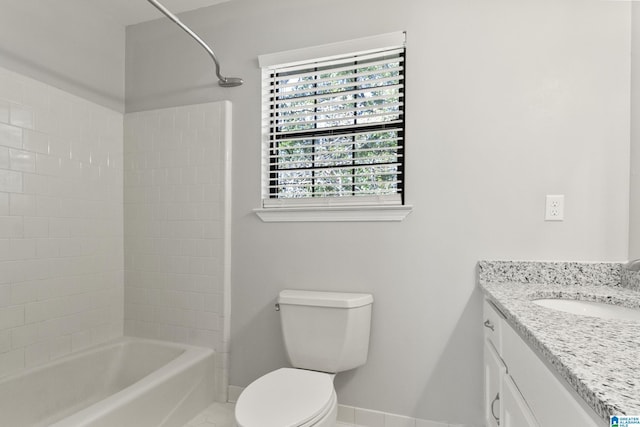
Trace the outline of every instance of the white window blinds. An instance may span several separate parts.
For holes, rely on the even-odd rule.
[[[351,204],[366,205],[401,204],[404,186],[404,107],[405,49],[404,44],[317,60],[304,61],[285,66],[271,65],[263,69],[263,133],[264,137],[263,158],[263,207]]]

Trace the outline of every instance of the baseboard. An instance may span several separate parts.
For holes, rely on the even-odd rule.
[[[460,424],[420,419],[379,411],[338,404],[338,418],[337,420],[341,427],[347,426],[352,427],[482,427],[481,423],[477,425]],[[228,391],[228,402],[235,403],[244,389],[243,387],[235,386],[230,385]]]
[[[460,424],[414,418],[385,412],[338,404],[338,421],[341,427],[415,427],[481,427],[481,425],[472,425]]]

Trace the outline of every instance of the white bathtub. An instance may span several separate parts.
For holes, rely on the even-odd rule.
[[[133,338],[123,338],[106,344],[76,353],[17,375],[0,380],[0,426],[21,427],[38,427],[42,426],[67,427],[180,427],[214,401],[214,352],[209,349],[159,341]]]

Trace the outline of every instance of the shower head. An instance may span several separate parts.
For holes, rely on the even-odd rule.
[[[156,0],[146,0],[177,25],[203,47],[207,52],[215,64],[215,73],[219,80],[219,85],[222,87],[234,87],[242,85],[244,81],[240,78],[234,77],[225,77],[221,74],[220,65],[213,50],[195,33],[192,30],[179,20],[179,18],[169,11],[169,10]]]
[[[226,77],[224,78],[219,80],[218,84],[222,87],[236,87],[242,85],[244,82],[242,78],[232,77]]]

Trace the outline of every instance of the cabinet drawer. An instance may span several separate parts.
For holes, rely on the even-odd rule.
[[[502,333],[504,318],[491,302],[485,299],[483,309],[483,327],[485,339],[489,340],[500,354],[502,353]]]

